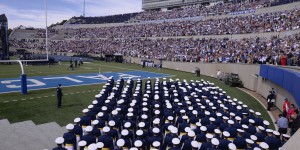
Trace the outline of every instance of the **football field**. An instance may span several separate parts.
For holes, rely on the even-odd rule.
[[[195,74],[172,70],[166,69],[160,69],[148,67],[142,69],[142,66],[135,64],[108,63],[104,62],[94,61],[95,62],[86,63],[78,68],[71,70],[68,69],[68,63],[64,63],[61,65],[49,66],[25,66],[25,70],[28,80],[28,94],[24,95],[20,94],[19,80],[21,72],[19,64],[5,65],[0,65],[0,119],[8,119],[11,123],[23,121],[27,120],[31,120],[37,124],[52,122],[56,122],[62,126],[67,124],[73,122],[73,119],[82,115],[81,111],[89,105],[94,100],[94,96],[98,94],[107,78],[112,76],[116,79],[122,77],[125,79],[131,78],[136,79],[138,78],[145,79],[149,77],[152,79],[159,78],[166,78],[179,79],[181,80],[186,79],[187,81],[204,79],[214,83],[228,93],[232,98],[236,98],[246,104],[252,109],[262,113],[262,118],[272,122],[268,114],[260,103],[258,102],[252,97],[236,88],[228,86],[214,78],[208,77],[206,76],[196,77]],[[56,86],[58,83],[62,84],[63,91],[62,108],[58,109],[56,106]],[[273,123],[270,128],[274,128]]]

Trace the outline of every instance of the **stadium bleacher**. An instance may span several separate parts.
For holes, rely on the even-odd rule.
[[[69,131],[62,136],[61,140],[65,139],[64,144],[66,148],[74,148],[78,146],[81,150],[85,147],[92,150],[97,148],[108,149],[128,149],[132,148],[145,149],[198,149],[202,150],[211,149],[254,149],[255,147],[263,149],[278,149],[291,137],[268,128],[269,122],[260,118],[261,112],[255,112],[246,105],[236,99],[226,95],[226,92],[213,84],[204,80],[198,81],[182,81],[169,79],[169,81],[164,78],[162,82],[157,78],[153,87],[150,79],[144,82],[138,78],[135,84],[131,78],[125,82],[122,78],[117,80],[115,85],[114,80],[111,76],[99,94],[95,95],[95,100],[87,108],[82,111],[84,116],[76,118],[73,124],[68,124],[66,127]],[[62,142],[57,142],[58,146],[62,146]]]

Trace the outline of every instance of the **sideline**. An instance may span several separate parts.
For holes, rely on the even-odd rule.
[[[246,93],[252,97],[263,106],[266,111],[267,109],[267,107],[259,100],[253,95],[247,91],[242,88],[237,88],[240,90]],[[269,115],[271,119],[273,124],[274,124],[275,130],[278,131],[278,126],[279,125],[275,124],[275,120],[276,121],[273,115],[270,111],[267,111],[267,112]]]

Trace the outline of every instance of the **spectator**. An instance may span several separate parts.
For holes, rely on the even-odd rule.
[[[268,96],[267,97],[268,106],[267,109],[269,112],[272,106],[273,108],[273,104],[275,96],[274,95],[272,91],[270,91]]]
[[[285,98],[285,100],[283,106],[283,112],[288,113],[288,111],[290,107],[290,103],[288,99],[289,98]]]
[[[282,134],[286,134],[287,133],[288,125],[288,120],[283,114],[279,114],[279,119],[274,123],[277,123],[279,130],[278,128],[278,132],[282,135]]]
[[[222,74],[220,70],[218,70],[217,73],[217,79],[219,80],[223,80],[221,78],[221,74]]]

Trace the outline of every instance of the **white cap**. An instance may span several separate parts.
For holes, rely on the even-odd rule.
[[[216,138],[212,138],[211,143],[216,146],[220,145],[219,144],[219,140]]]
[[[209,133],[207,133],[206,136],[206,138],[211,139],[213,138],[213,135]]]
[[[249,123],[254,123],[256,122],[252,119],[249,119]]]
[[[172,142],[174,145],[178,145],[180,142],[181,141],[177,138],[173,138],[172,141]]]
[[[259,112],[254,113],[258,116],[261,116],[261,113]]]
[[[155,141],[152,143],[153,147],[159,147],[161,145],[159,141]]]
[[[104,143],[100,142],[98,142],[97,145],[98,148],[103,148],[104,147]]]
[[[225,137],[229,137],[230,135],[231,134],[227,131],[224,131],[223,134]]]
[[[130,122],[126,122],[124,125],[125,128],[129,128],[131,125],[131,123]]]
[[[226,121],[229,123],[227,124],[231,124],[231,125],[235,123],[233,122],[235,121],[231,120]]]
[[[117,115],[118,113],[118,111],[117,110],[113,110],[112,113],[112,115]]]
[[[97,150],[98,148],[97,144],[92,143],[92,145],[91,143],[88,147],[88,150]]]
[[[260,147],[264,149],[268,149],[269,147],[269,145],[267,143],[263,142],[262,141],[259,145]]]
[[[157,133],[156,134],[160,132],[159,128],[156,128],[156,127],[152,129],[153,133]]]
[[[189,131],[188,134],[189,137],[194,137],[195,136],[195,132],[193,131]]]
[[[207,127],[205,126],[201,126],[200,129],[202,131],[207,131]]]
[[[141,122],[137,125],[141,128],[145,127],[145,123],[143,122]]]
[[[218,129],[214,129],[214,131],[216,134],[220,134],[222,132]]]
[[[256,141],[257,139],[258,138],[254,135],[252,135],[250,136],[251,140]]]
[[[250,128],[245,124],[244,125],[243,123],[242,128],[246,129]]]
[[[258,126],[258,129],[261,130],[265,130],[265,128],[261,126]]]
[[[86,109],[83,109],[82,112],[84,113],[86,113],[90,110]]]
[[[250,139],[246,139],[246,142],[249,144],[254,144],[254,141]]]
[[[126,129],[123,129],[121,132],[122,137],[123,136],[127,136],[129,133],[130,132]]]
[[[171,133],[176,134],[178,133],[178,128],[174,127],[172,127],[170,131]],[[170,127],[170,126],[169,125],[169,127]]]
[[[241,120],[241,117],[237,116],[234,118],[239,121]]]
[[[229,147],[230,150],[236,150],[236,145],[233,143],[229,143],[228,147]]]
[[[277,136],[279,136],[281,134],[277,131],[273,131],[273,134]]]
[[[74,125],[72,124],[68,124],[66,127],[67,130],[73,130],[74,129]]]
[[[185,126],[184,131],[188,133],[188,132],[192,130],[190,127],[186,127]]]
[[[216,119],[212,117],[211,117],[208,119],[212,122],[216,121]]]
[[[245,131],[241,129],[237,129],[238,132],[242,133],[246,132]]]
[[[134,142],[134,146],[139,147],[141,147],[143,143],[141,142],[143,141],[137,140]]]
[[[74,123],[79,123],[81,119],[79,118],[75,118],[74,121]]]
[[[140,136],[143,135],[143,130],[137,130],[136,133],[136,135]]]
[[[92,125],[97,125],[99,122],[99,120],[94,120],[92,123]]]
[[[149,117],[145,114],[144,114],[140,117],[143,119],[147,119]]]
[[[281,135],[286,138],[290,138],[290,135],[285,134]]]
[[[173,116],[169,116],[166,118],[170,121],[174,120],[174,117]]]
[[[89,105],[88,108],[88,109],[92,109],[94,106],[93,105]]]
[[[103,112],[99,112],[97,115],[99,117],[101,117],[105,114]]]
[[[86,146],[87,142],[85,141],[79,141],[78,146],[82,147]]]
[[[99,103],[97,102],[99,101],[95,100],[91,103],[95,105]]]
[[[191,144],[193,148],[198,148],[199,147],[199,143],[196,141],[192,141]]]
[[[266,120],[263,121],[264,125],[268,126],[269,124],[270,126],[270,122]]]
[[[273,133],[273,130],[271,129],[266,129],[266,132],[271,133]]]
[[[115,126],[116,123],[114,122],[116,121],[110,120],[108,123],[109,126]]]
[[[63,144],[64,142],[64,138],[62,137],[58,137],[57,139],[56,137],[55,143],[58,144]]]
[[[91,132],[93,129],[93,127],[91,126],[87,126],[85,129],[86,132]]]
[[[121,147],[125,145],[125,143],[124,139],[118,139],[117,142],[117,146]]]
[[[230,119],[226,116],[221,117],[225,120],[226,120]]]
[[[103,128],[103,132],[106,133],[110,131],[110,128],[106,126]]]

